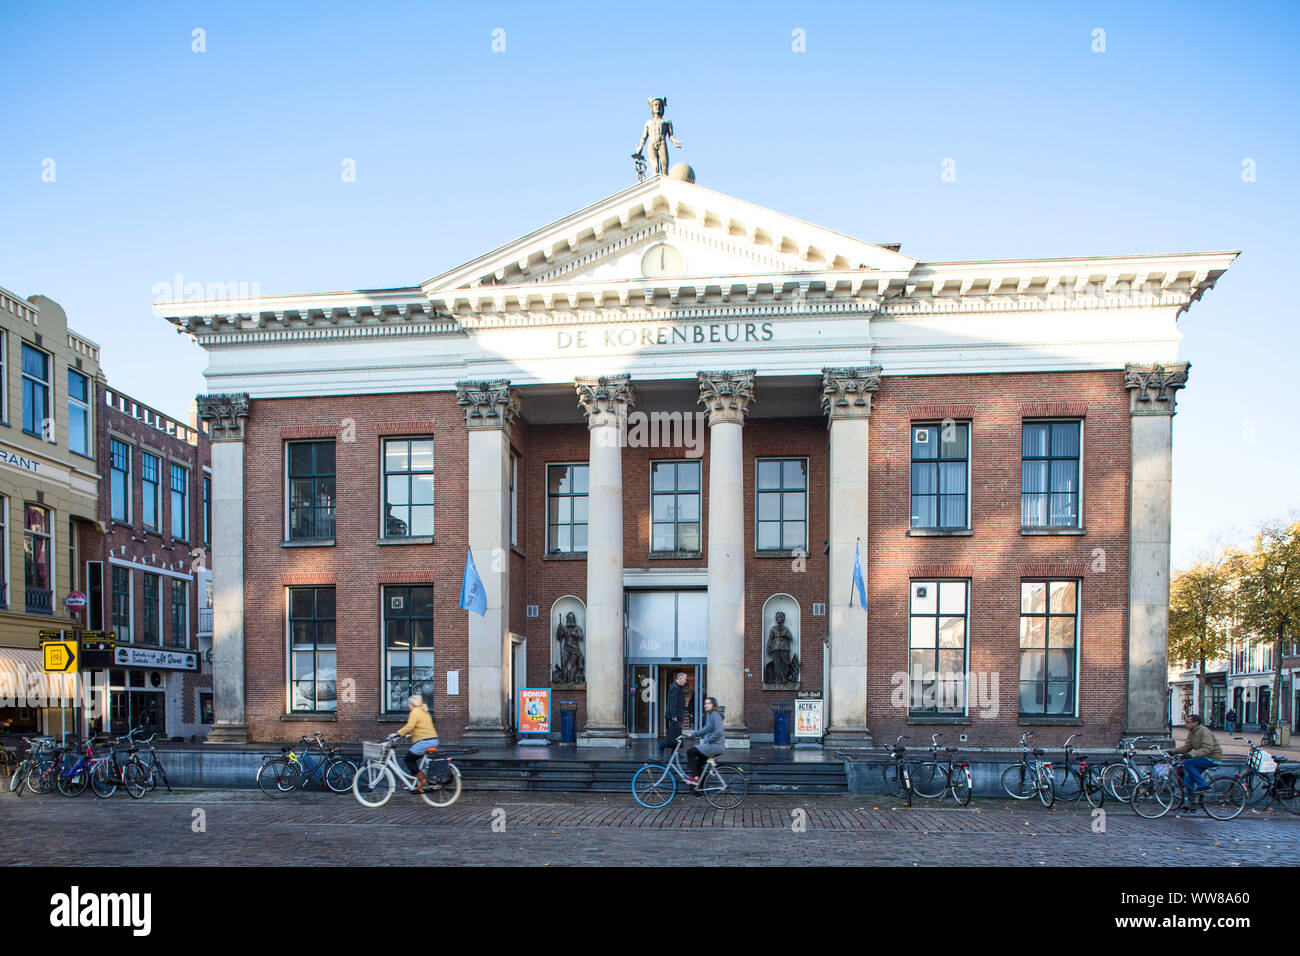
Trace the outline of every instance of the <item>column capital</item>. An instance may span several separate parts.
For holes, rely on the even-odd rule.
[[[244,441],[246,421],[249,414],[249,395],[245,393],[225,393],[225,394],[196,395],[197,416],[200,421],[210,423],[210,437],[213,442],[224,441]]]
[[[822,396],[821,403],[823,412],[828,415],[830,421],[849,419],[870,418],[872,407],[872,399],[868,393],[879,389],[881,370],[880,366],[865,367],[823,368]]]
[[[1172,416],[1175,412],[1176,400],[1175,391],[1186,386],[1190,364],[1185,362],[1168,365],[1157,364],[1126,364],[1124,387],[1130,391],[1130,415],[1163,415]]]
[[[580,407],[587,419],[589,430],[608,425],[617,426],[623,421],[627,412],[636,403],[636,391],[628,373],[618,375],[575,378],[574,382]]]
[[[754,402],[754,379],[756,369],[735,371],[703,371],[697,372],[700,393],[697,404],[704,404],[708,412],[708,422],[710,426],[722,423],[734,423],[743,425],[750,405]]]
[[[467,430],[502,430],[508,433],[519,415],[521,404],[517,390],[510,388],[509,380],[500,379],[491,381],[469,382],[457,382],[457,403],[465,408]]]

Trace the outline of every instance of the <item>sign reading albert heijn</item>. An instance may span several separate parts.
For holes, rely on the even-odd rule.
[[[120,666],[161,669],[198,670],[198,656],[196,651],[173,650],[127,646],[118,646],[115,650],[115,665]]]

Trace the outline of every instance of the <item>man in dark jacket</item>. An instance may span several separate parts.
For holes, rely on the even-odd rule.
[[[681,733],[683,717],[685,713],[684,692],[687,676],[684,672],[677,672],[674,681],[669,687],[665,708],[666,727],[667,737],[659,742],[659,752],[661,757],[666,749],[670,749],[674,747]]]

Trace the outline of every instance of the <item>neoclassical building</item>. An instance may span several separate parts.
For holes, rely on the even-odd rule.
[[[772,738],[774,706],[820,696],[828,745],[967,733],[970,746],[1008,746],[1027,728],[1101,745],[1126,732],[1165,729],[1172,418],[1189,369],[1178,357],[1178,318],[1226,271],[1236,252],[1003,261],[925,262],[669,176],[655,176],[468,262],[407,288],[159,303],[162,314],[208,351],[207,394],[199,403],[212,432],[216,739],[276,739],[321,729],[338,740],[379,736],[404,717],[407,694],[424,693],[444,738],[507,740],[520,687],[546,687],[576,707],[579,745],[608,746],[661,731],[664,688],[678,671],[687,673],[690,711],[709,693],[724,706],[731,746]],[[487,592],[485,615],[458,608],[468,548]],[[856,597],[854,560],[861,565],[868,606]]]

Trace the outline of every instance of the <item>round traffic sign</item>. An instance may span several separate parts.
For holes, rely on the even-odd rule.
[[[71,610],[80,610],[85,608],[87,604],[87,599],[84,593],[77,591],[72,591],[65,598],[64,605]]]

